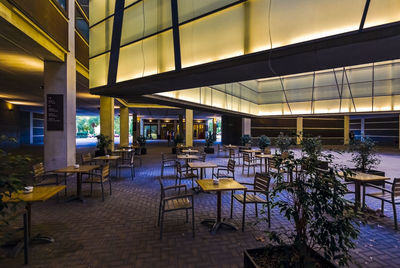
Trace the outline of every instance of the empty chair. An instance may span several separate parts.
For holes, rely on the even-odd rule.
[[[251,153],[243,153],[242,173],[243,174],[244,172],[244,168],[247,167],[247,174],[249,177],[249,170],[252,166],[253,167],[253,171],[255,175],[256,169],[255,171],[256,166],[260,166],[260,162],[255,159],[255,157],[253,157],[249,154]]]
[[[188,222],[188,211],[191,210],[192,212],[192,232],[193,238],[195,235],[195,231],[194,208],[194,201],[193,194],[187,194],[187,185],[177,185],[166,187],[164,187],[161,177],[158,178],[160,185],[161,191],[160,198],[158,218],[158,224],[160,227],[160,239],[162,239],[163,229],[164,215],[166,212],[170,212],[180,210],[186,210],[186,222]],[[167,192],[174,189],[176,194],[178,189],[179,190],[177,195],[167,196]],[[180,190],[184,188],[184,192],[181,195]]]
[[[130,158],[129,161],[124,161],[118,162],[116,167],[118,172],[118,177],[120,177],[121,171],[121,169],[130,169],[131,180],[132,178],[132,181],[135,176],[135,167],[134,162],[135,158],[135,154],[131,153],[133,154],[130,154]]]
[[[82,154],[81,155],[81,161],[82,165],[94,165],[95,163],[95,159],[94,161],[90,152]]]
[[[235,179],[235,163],[236,163],[233,159],[229,159],[228,162],[227,166],[218,166],[218,167],[215,173],[213,173],[213,177],[218,178],[216,179],[223,178],[230,178]]]
[[[164,153],[161,153],[162,159],[161,173],[161,177],[163,177],[164,173],[164,169],[168,167],[172,167],[174,168],[174,172],[175,174],[176,160],[176,155],[168,155]]]
[[[271,225],[270,206],[269,199],[270,199],[269,195],[270,183],[271,180],[268,174],[255,173],[254,183],[240,183],[246,185],[251,186],[253,189],[244,190],[242,194],[236,193],[232,190],[231,199],[231,212],[230,216],[232,219],[233,211],[233,207],[234,199],[241,203],[243,207],[242,222],[242,232],[245,228],[245,222],[246,204],[254,204],[255,206],[256,217],[258,217],[258,209],[257,204],[267,204],[267,209],[268,227],[272,226]]]
[[[388,203],[392,204],[394,220],[394,225],[396,230],[398,230],[397,215],[396,208],[396,204],[400,204],[400,178],[394,178],[393,182],[387,182],[386,180],[382,187],[374,184],[368,183],[364,184],[363,199],[363,207],[365,207],[365,198],[366,196],[377,199],[381,200],[381,211],[383,214],[384,208],[384,202],[388,202]],[[381,191],[378,192],[370,193],[366,193],[366,187],[370,187]],[[391,185],[391,189],[385,188],[385,184],[387,184]]]
[[[219,144],[217,146],[217,156],[221,155],[220,154],[220,152],[222,152],[226,153],[227,150],[223,145]]]
[[[55,185],[59,185],[59,177],[57,173],[54,173],[50,171],[46,172],[44,166],[43,162],[40,162],[40,163],[33,165],[33,184],[36,186]],[[64,182],[65,186],[67,186],[67,182],[66,175],[64,177]],[[65,195],[67,195],[67,188],[65,188]]]
[[[108,182],[109,184],[109,191],[110,195],[112,195],[112,191],[110,175],[110,168],[109,164],[105,164],[107,165],[102,166],[100,174],[93,173],[88,179],[88,180],[84,182],[87,182],[91,184],[91,194],[92,196],[93,188],[93,184],[99,184],[101,185],[102,195],[102,201],[104,201],[104,183]]]
[[[199,159],[198,157],[197,161],[205,162],[206,158],[206,153],[202,152],[204,153],[200,153],[199,155]]]
[[[180,185],[182,180],[187,179],[191,180],[192,188],[193,186],[193,180],[198,178],[198,173],[197,169],[192,169],[188,167],[182,167],[181,163],[178,161],[176,161],[176,168],[177,172],[175,184],[176,186],[178,183],[178,179],[179,181],[179,185]]]

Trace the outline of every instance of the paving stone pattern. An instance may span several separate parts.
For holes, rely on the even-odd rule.
[[[34,204],[32,208],[33,234],[41,233],[55,237],[55,243],[50,244],[32,245],[30,267],[243,267],[243,249],[259,247],[266,243],[260,240],[266,240],[263,230],[267,230],[267,224],[262,221],[256,224],[254,206],[248,206],[246,232],[222,229],[215,235],[210,234],[207,227],[199,223],[202,219],[216,216],[216,195],[203,193],[195,194],[195,224],[196,238],[192,238],[191,222],[185,223],[185,211],[166,213],[163,239],[159,240],[159,229],[156,225],[160,191],[157,178],[160,174],[161,152],[168,152],[172,150],[161,144],[148,145],[148,154],[143,157],[143,166],[137,168],[135,179],[131,181],[128,169],[122,174],[126,177],[113,180],[113,193],[110,197],[107,190],[105,202],[101,202],[101,192],[99,184],[94,186],[94,195],[86,198],[86,203],[66,202],[62,194],[59,203],[55,198],[46,202]],[[394,231],[391,206],[386,204],[385,213],[387,217],[374,219],[368,225],[361,227],[361,235],[357,242],[357,247],[352,253],[355,261],[363,267],[400,267],[400,232]],[[381,169],[386,170],[388,176],[400,175],[400,167],[395,166],[400,156],[393,154],[382,154]],[[272,213],[272,229],[291,229],[291,224],[274,209]],[[23,263],[23,253],[16,257],[0,260],[0,267],[20,267]],[[223,216],[229,217],[230,193],[224,192],[223,197],[222,210]],[[235,202],[233,222],[240,226],[242,206]],[[173,169],[168,169],[164,181],[166,185],[174,185]],[[254,176],[242,176],[240,166],[236,168],[238,181],[252,181]],[[227,163],[227,158],[212,156],[207,158],[222,165]],[[68,192],[71,196],[76,189],[73,176],[68,182]],[[373,200],[367,200],[367,205],[375,209],[380,208],[380,203]],[[350,155],[344,154],[337,161],[349,164]],[[90,191],[89,185],[83,185],[83,195],[88,195]],[[208,178],[211,172],[207,171]]]

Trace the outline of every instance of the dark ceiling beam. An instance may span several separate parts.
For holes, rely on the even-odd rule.
[[[370,0],[366,0],[365,6],[363,12],[363,13],[360,24],[359,28],[359,32],[363,31],[364,26],[365,22],[367,16],[370,3]]]
[[[178,4],[177,0],[171,0],[171,4],[172,24],[173,38],[174,56],[175,70],[180,71],[182,67],[181,62],[181,57],[180,40],[179,25]]]
[[[400,59],[400,22],[365,29],[361,32],[356,31],[292,45],[276,48],[271,51],[263,51],[200,65],[185,68],[179,71],[172,71],[145,77],[122,82],[112,85],[99,87],[91,89],[91,93],[101,95],[124,97],[141,95],[176,90],[256,79],[287,75],[335,68],[395,59]],[[276,74],[272,73],[267,64],[267,57],[271,57],[271,63]]]

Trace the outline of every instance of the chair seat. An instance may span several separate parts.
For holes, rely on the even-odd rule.
[[[192,206],[188,198],[179,198],[175,199],[167,200],[165,203],[165,211],[172,210],[183,209],[187,208],[191,208]]]
[[[254,194],[246,194],[246,203],[267,203],[267,201],[259,196],[258,196]],[[233,197],[237,200],[242,203],[244,203],[244,194],[233,194]]]
[[[107,182],[108,180],[108,178],[103,178],[99,176],[95,176],[91,178],[89,178],[86,180],[84,181],[87,183],[96,183]]]
[[[391,202],[392,202],[392,195],[389,193],[385,192],[385,193],[380,192],[376,192],[374,193],[366,193],[366,196],[374,197],[375,198],[386,201]],[[395,203],[400,203],[400,196],[395,196],[394,199]]]

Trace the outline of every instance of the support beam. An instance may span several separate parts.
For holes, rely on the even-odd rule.
[[[344,145],[348,145],[349,143],[349,139],[350,123],[350,117],[347,115],[345,115],[344,118]]]
[[[185,134],[186,140],[185,138],[186,144],[186,146],[193,146],[193,110],[186,109],[185,122],[186,129]]]
[[[181,71],[181,53],[180,44],[179,25],[178,4],[177,0],[171,0],[171,6],[172,20],[173,40],[174,52],[175,70],[179,71],[180,69]]]
[[[113,150],[114,150],[114,98],[102,96],[100,96],[100,133],[111,138],[112,142],[110,148],[108,149]]]
[[[121,106],[120,109],[120,145],[121,147],[125,147],[129,145],[129,108],[124,106]]]
[[[297,121],[296,132],[297,136],[296,140],[296,144],[300,144],[303,137],[303,117],[297,117]]]
[[[75,49],[75,20],[70,20],[68,26],[68,52],[63,63],[47,61],[44,62],[44,87],[45,109],[44,149],[44,164],[46,170],[52,170],[72,165],[76,163],[76,72]],[[75,0],[68,0],[68,17],[75,18]]]

